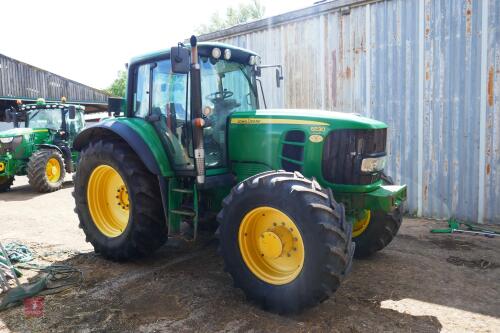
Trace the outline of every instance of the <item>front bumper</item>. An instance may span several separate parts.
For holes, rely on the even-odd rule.
[[[387,212],[391,212],[395,209],[403,204],[407,197],[407,185],[383,185],[373,191],[365,193],[335,193],[334,196],[336,200],[342,202],[348,210],[356,210],[367,209]]]

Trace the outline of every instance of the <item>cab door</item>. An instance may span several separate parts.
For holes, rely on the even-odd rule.
[[[154,127],[160,138],[167,152],[174,169],[182,173],[191,174],[194,170],[190,121],[190,117],[188,101],[188,75],[171,73],[171,66],[170,59],[165,59],[137,66],[136,73],[134,103],[134,116],[142,117],[149,121]]]

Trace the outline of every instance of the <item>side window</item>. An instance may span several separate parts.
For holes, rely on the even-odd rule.
[[[152,71],[152,93],[151,114],[155,116],[154,125],[162,140],[170,152],[174,166],[177,170],[191,170],[195,167],[190,156],[191,140],[188,109],[187,101],[188,81],[186,74],[175,74],[171,72],[171,64],[170,60],[157,61]]]
[[[187,74],[175,74],[171,73],[171,65],[170,60],[162,60],[164,61],[159,61],[153,71],[153,75],[152,114],[161,114],[165,116],[170,117],[172,121],[180,121],[184,122],[186,119],[186,113],[187,107],[186,103],[187,83]]]
[[[134,112],[135,116],[145,118],[149,113],[149,100],[150,96],[149,92],[150,74],[150,64],[145,64],[138,67],[136,73],[135,89],[134,98]]]

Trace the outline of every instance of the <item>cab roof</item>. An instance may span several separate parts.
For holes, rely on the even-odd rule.
[[[81,105],[68,104],[64,103],[52,103],[38,104],[34,103],[32,104],[23,104],[18,107],[19,110],[26,111],[38,109],[57,109],[66,108],[70,106],[71,105],[75,106],[76,110],[85,110],[85,107]]]
[[[235,61],[244,63],[248,62],[250,56],[259,56],[255,52],[229,44],[214,42],[198,42],[198,52],[200,56],[210,56],[213,48],[220,48],[223,53],[225,49],[231,49],[231,59]],[[134,57],[130,60],[130,65],[141,63],[156,59],[161,58],[169,57],[170,53],[170,47],[169,49],[165,49],[151,52],[141,55]],[[189,44],[184,45],[189,49]]]

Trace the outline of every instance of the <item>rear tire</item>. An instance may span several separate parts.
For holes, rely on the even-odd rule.
[[[53,192],[61,189],[63,184],[66,173],[63,159],[61,155],[58,151],[50,149],[42,149],[33,153],[29,160],[27,167],[27,172],[29,184],[39,192],[44,193]]]
[[[135,153],[124,143],[114,140],[100,140],[91,143],[82,150],[78,167],[74,177],[74,195],[76,206],[75,211],[80,219],[80,226],[86,235],[86,240],[94,246],[95,252],[101,254],[108,259],[120,261],[148,255],[155,251],[167,241],[167,229],[157,177],[149,172]],[[114,196],[110,199],[99,194],[108,190],[105,186],[106,182],[102,182],[102,188],[88,187],[95,171],[103,167],[117,172],[124,183],[124,188],[127,192],[126,204],[127,216],[124,229],[114,234],[106,232],[102,225],[109,222],[104,219],[93,221],[90,207],[104,205],[99,207],[115,207]],[[96,187],[101,183],[96,181]],[[96,208],[91,208],[94,213]]]
[[[248,298],[266,310],[282,314],[298,312],[305,308],[311,307],[326,299],[336,291],[351,267],[355,244],[351,241],[351,225],[346,222],[343,206],[335,202],[332,196],[320,187],[318,183],[305,178],[298,172],[271,171],[256,175],[236,185],[224,200],[222,209],[218,216],[220,226],[217,234],[220,241],[220,251],[225,263],[225,268],[233,278],[235,286],[242,289]],[[297,246],[302,254],[302,263],[296,271],[291,270],[289,276],[286,270],[280,270],[279,261],[294,259],[297,253],[286,253],[290,247],[280,228],[289,229],[293,231],[291,238],[299,243],[291,243],[295,252]],[[279,236],[282,246],[265,248],[258,241],[267,237],[270,233]],[[299,235],[284,222],[288,218],[295,225]],[[262,223],[262,227],[256,237],[250,234]],[[246,239],[250,236],[257,238],[257,244]],[[246,227],[250,215],[251,219],[250,229]],[[271,269],[266,268],[268,264],[273,265]],[[251,251],[260,251],[254,255]],[[258,259],[264,263],[261,267]],[[278,224],[271,224],[275,219]],[[264,214],[266,209],[271,213]],[[251,244],[256,244],[252,250]]]
[[[356,244],[356,250],[354,256],[357,258],[366,258],[381,250],[390,244],[390,243],[396,235],[402,223],[402,207],[400,206],[389,213],[381,211],[371,211],[369,223],[359,236],[353,238],[353,240]],[[390,185],[394,184],[392,178],[383,174],[382,177],[384,184]]]
[[[11,186],[12,186],[14,181],[14,177],[1,176],[0,179],[0,193],[6,192],[10,190]]]

